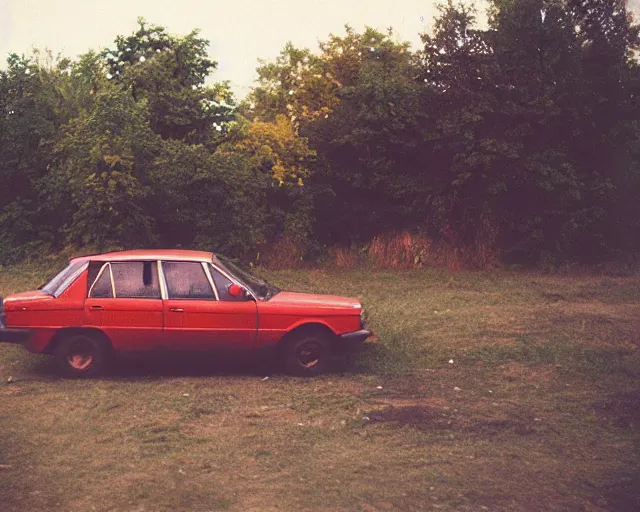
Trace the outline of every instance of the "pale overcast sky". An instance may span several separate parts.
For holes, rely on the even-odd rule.
[[[238,0],[231,1],[209,0],[108,0],[0,0],[0,54],[3,66],[8,52],[29,53],[32,47],[49,48],[55,53],[62,52],[64,56],[74,57],[91,49],[99,50],[109,45],[118,34],[128,35],[135,30],[137,17],[142,16],[150,23],[165,26],[172,33],[185,34],[196,28],[200,28],[202,36],[210,41],[209,55],[219,62],[219,68],[213,78],[217,80],[231,80],[235,91],[242,97],[253,83],[258,58],[274,59],[288,40],[298,46],[316,49],[318,40],[326,39],[330,33],[343,34],[345,22],[362,31],[366,24],[382,31],[392,25],[400,39],[419,45],[419,33],[425,30],[433,18],[435,8],[432,0]]]
[[[61,52],[65,56],[74,57],[90,49],[99,50],[110,45],[117,34],[128,35],[135,31],[137,17],[142,16],[149,22],[167,27],[170,32],[183,35],[198,27],[210,43],[209,54],[220,63],[213,80],[231,80],[238,96],[244,96],[253,83],[258,58],[274,59],[287,41],[291,41],[297,46],[317,49],[317,40],[325,40],[330,33],[343,34],[345,22],[359,31],[368,25],[384,32],[388,26],[393,27],[399,39],[409,41],[415,48],[420,45],[419,34],[429,27],[436,11],[432,0],[184,0],[0,0],[0,66],[3,67],[8,52],[29,53],[31,48],[49,48],[55,53]],[[638,8],[640,0],[630,0],[631,7]],[[478,0],[475,5],[484,6],[484,0]]]

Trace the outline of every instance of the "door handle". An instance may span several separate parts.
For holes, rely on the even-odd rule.
[[[93,310],[102,310],[103,308],[103,306],[99,305],[94,305],[90,306],[90,309]]]
[[[182,308],[170,308],[170,311],[175,312],[184,312],[184,309]]]

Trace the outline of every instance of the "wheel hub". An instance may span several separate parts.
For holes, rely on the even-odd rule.
[[[93,356],[89,353],[84,352],[79,350],[74,350],[68,355],[67,360],[70,365],[75,369],[80,370],[84,370],[90,366],[93,361]]]
[[[298,351],[298,360],[299,364],[307,368],[311,368],[315,366],[319,363],[320,359],[321,351],[319,346],[315,343],[309,343],[302,346]]]

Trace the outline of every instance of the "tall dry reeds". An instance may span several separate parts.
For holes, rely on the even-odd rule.
[[[457,247],[445,241],[433,241],[421,234],[412,234],[408,232],[403,232],[398,234],[379,235],[373,239],[362,255],[362,251],[354,248],[350,249],[338,248],[331,251],[332,260],[337,267],[346,268],[353,268],[362,263],[369,264],[375,267],[396,269],[405,268],[446,268],[453,273],[464,269],[475,270],[485,270],[496,266],[498,262],[498,253],[486,243],[479,241],[468,247]]]
[[[264,246],[259,263],[271,269],[277,270],[298,268],[302,266],[305,253],[305,246],[300,241],[288,236],[283,236],[275,242],[268,245]]]

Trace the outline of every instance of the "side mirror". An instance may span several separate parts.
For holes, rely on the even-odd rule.
[[[232,297],[241,298],[239,297],[246,298],[248,294],[246,290],[241,286],[238,285],[234,283],[233,282],[230,286],[229,284],[228,291],[229,293]]]

